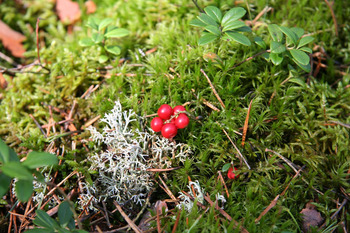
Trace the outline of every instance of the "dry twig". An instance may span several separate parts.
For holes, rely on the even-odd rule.
[[[209,83],[212,90],[214,94],[220,103],[223,108],[225,109],[225,106],[222,100],[218,94],[216,90],[211,81],[207,75],[204,71],[203,69],[200,70],[206,78]]]
[[[137,233],[142,233],[142,232],[139,228],[128,216],[122,209],[120,205],[116,202],[114,202],[114,204],[120,213],[126,221],[131,228]]]
[[[248,125],[250,113],[251,109],[252,103],[253,100],[251,100],[249,105],[247,114],[244,125],[243,130],[242,141],[241,145],[242,144],[243,147],[245,145],[245,141],[248,128]]]

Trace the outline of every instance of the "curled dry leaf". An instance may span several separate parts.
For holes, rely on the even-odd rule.
[[[94,1],[90,0],[89,0],[84,3],[84,4],[86,8],[86,12],[87,14],[91,14],[95,12],[96,12],[97,7]]]
[[[301,211],[303,221],[302,222],[302,227],[304,232],[309,232],[310,228],[313,227],[318,227],[323,221],[324,220],[320,213],[317,211],[315,206],[309,202],[310,203],[307,203],[305,208]]]
[[[73,24],[80,19],[81,13],[79,6],[79,4],[70,0],[57,0],[56,3],[56,8],[57,14],[61,22],[72,24]]]
[[[25,50],[22,44],[21,44],[25,39],[26,37],[20,33],[15,31],[12,29],[6,24],[0,20],[0,39],[5,48],[9,50],[12,54],[13,56],[18,57],[23,57]]]

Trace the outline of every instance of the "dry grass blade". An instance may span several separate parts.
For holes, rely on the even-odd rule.
[[[81,128],[82,129],[84,129],[88,127],[98,120],[99,118],[100,120],[101,115],[99,115],[94,118],[85,123]]]
[[[34,122],[40,130],[44,136],[46,139],[47,137],[45,132],[41,126],[37,121],[32,114],[29,114],[29,115],[33,120]]]
[[[212,90],[214,94],[220,103],[221,105],[224,109],[226,108],[223,102],[217,92],[211,81],[207,75],[204,71],[203,69],[200,70],[206,78],[209,83]]]
[[[164,172],[176,170],[180,169],[182,167],[175,167],[173,168],[168,168],[162,169],[152,168],[146,169],[146,171],[155,172]]]
[[[338,35],[338,28],[337,21],[335,16],[334,11],[331,4],[328,0],[325,0],[325,1],[331,12],[332,18],[334,22],[335,29],[335,33],[337,37]]]
[[[242,139],[242,146],[246,145],[245,144],[245,141],[248,128],[249,117],[251,109],[252,103],[253,100],[251,100],[249,105],[247,114],[244,125]]]
[[[176,198],[166,184],[163,179],[159,176],[159,178],[161,181],[165,189],[164,191],[171,197],[171,199],[176,201],[177,199]]]
[[[292,168],[295,173],[298,173],[298,170],[295,168],[298,167],[289,160],[284,157],[278,153],[274,151],[267,148],[266,147],[265,152],[271,152],[275,154],[285,162]]]
[[[137,233],[142,233],[142,232],[138,227],[127,215],[122,209],[120,205],[116,202],[114,202],[114,204],[120,213],[131,228]]]

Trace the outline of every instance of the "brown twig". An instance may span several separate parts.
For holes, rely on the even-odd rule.
[[[176,170],[180,169],[182,167],[175,167],[173,168],[168,168],[162,169],[152,168],[146,169],[146,171],[153,172],[164,172]]]
[[[157,229],[158,233],[161,233],[161,228],[160,217],[161,209],[160,205],[156,207],[156,217]]]
[[[247,114],[244,125],[243,129],[242,142],[243,143],[241,143],[244,148],[246,136],[248,128],[248,125],[250,113],[251,109],[252,103],[253,100],[251,100],[249,105]]]
[[[99,118],[100,120],[101,115],[99,115],[90,120],[85,123],[81,128],[82,129],[84,129],[88,127],[98,120]]]
[[[214,94],[220,103],[223,108],[225,109],[225,106],[222,100],[218,94],[216,90],[211,81],[207,75],[204,71],[205,70],[201,69],[200,70],[206,78],[209,83],[210,86]]]
[[[197,196],[193,186],[193,184],[191,184],[192,181],[189,175],[188,177],[189,183],[191,187],[191,188],[194,198],[198,197]]]
[[[328,0],[325,0],[325,1],[331,12],[332,17],[335,27],[335,33],[337,37],[338,35],[338,30],[337,21],[335,16],[334,11],[332,7],[332,6]]]
[[[120,205],[116,202],[114,202],[114,204],[120,213],[126,221],[131,228],[137,233],[142,233],[141,229],[139,229],[139,228],[128,216],[122,209]]]
[[[169,195],[172,200],[178,200],[176,198],[168,187],[167,185],[161,177],[159,175],[158,179],[159,178],[164,186],[165,190],[165,192]]]
[[[192,1],[200,12],[203,13],[204,13],[204,10],[198,5],[197,0],[192,0]]]

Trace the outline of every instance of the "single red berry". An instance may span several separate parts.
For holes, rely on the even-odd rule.
[[[177,105],[179,106],[175,106],[173,109],[174,113],[175,116],[177,112],[181,112],[186,111],[185,107],[181,105]]]
[[[234,167],[230,167],[228,171],[227,175],[229,179],[235,179],[239,177],[239,175],[237,175],[233,172],[233,168],[235,171],[238,170],[236,167],[232,168]]]
[[[176,136],[177,132],[177,128],[174,124],[170,123],[168,123],[163,126],[161,131],[162,135],[166,138],[172,138]]]
[[[189,123],[189,119],[185,113],[180,113],[178,117],[175,119],[175,123],[176,127],[181,129],[187,127],[187,126]]]
[[[173,110],[171,106],[167,104],[164,104],[159,107],[158,112],[157,112],[159,117],[164,120],[168,120],[171,116],[173,114]]]
[[[152,130],[155,130],[153,131],[158,132],[162,130],[163,124],[163,120],[161,118],[157,117],[156,117],[154,118],[153,118],[151,122],[151,126]]]

